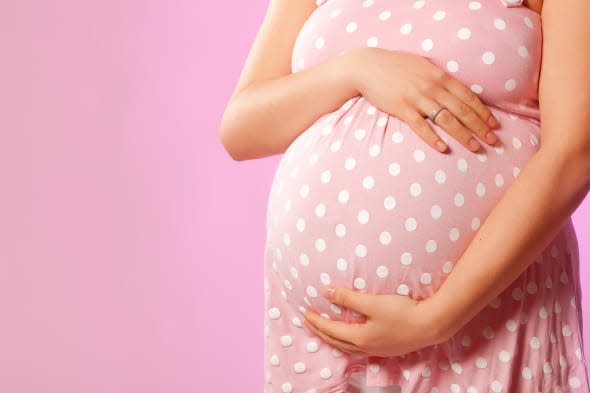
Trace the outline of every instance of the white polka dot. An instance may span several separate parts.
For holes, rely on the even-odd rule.
[[[384,231],[383,233],[382,231],[379,237],[379,240],[382,245],[386,245],[385,246],[390,244],[392,239],[391,234],[390,232]]]
[[[522,371],[522,376],[523,378],[528,380],[532,379],[533,374],[531,369],[528,367],[524,367]]]
[[[428,38],[423,40],[421,46],[423,50],[428,52],[428,51],[432,50],[433,46],[433,40]]]
[[[505,324],[506,329],[512,332],[515,332],[518,326],[515,320],[511,319],[509,319]]]
[[[435,179],[438,184],[443,184],[446,180],[446,175],[444,171],[439,169],[435,173]]]
[[[390,164],[388,168],[388,172],[393,176],[397,176],[400,173],[401,169],[400,165],[396,162],[394,162]]]
[[[338,314],[341,314],[342,312],[341,308],[337,305],[333,303],[330,304],[330,308],[334,313]]]
[[[535,349],[539,349],[541,345],[541,344],[540,340],[536,337],[532,337],[529,343],[531,347],[531,348]]]
[[[462,40],[466,40],[470,38],[471,36],[471,32],[467,27],[466,29],[465,27],[458,30],[457,34],[458,38]]]
[[[425,159],[425,154],[423,150],[417,149],[416,149],[413,154],[414,160],[417,162],[423,162]]]
[[[369,155],[373,157],[375,157],[380,154],[381,149],[379,145],[375,144],[374,144],[370,146],[369,151]]]
[[[348,202],[349,198],[349,192],[346,190],[341,190],[338,195],[338,200],[341,204],[345,204]]]
[[[531,29],[534,27],[532,22],[530,18],[525,16],[523,19],[526,26]]]
[[[355,22],[350,22],[346,25],[345,29],[347,33],[348,32],[351,33],[356,31],[358,26],[359,25]]]
[[[330,369],[328,368],[322,368],[320,371],[320,377],[323,379],[328,379],[330,378],[332,374]]]
[[[562,335],[565,337],[571,336],[572,335],[572,331],[570,327],[567,325],[563,325],[562,330]]]
[[[448,71],[454,73],[458,71],[459,69],[459,65],[456,61],[450,60],[452,61],[448,61],[446,65]]]
[[[382,21],[384,21],[390,18],[391,14],[391,11],[387,10],[383,11],[379,14],[379,19]]]
[[[441,10],[439,10],[435,12],[433,16],[433,19],[437,21],[440,21],[445,18],[446,14],[445,11]]]
[[[374,36],[368,38],[366,42],[367,47],[374,47],[378,46],[378,38]]]
[[[305,228],[305,220],[303,218],[299,218],[296,223],[296,227],[299,232],[303,232]]]
[[[431,208],[431,215],[433,219],[438,219],[440,218],[442,214],[442,210],[440,206],[438,205],[433,205]]]
[[[467,389],[467,393],[479,393],[477,389],[473,386],[469,386]]]
[[[346,271],[347,269],[347,262],[345,259],[341,258],[340,257],[337,261],[337,269],[340,271]]]
[[[482,56],[482,61],[486,64],[493,64],[495,60],[495,56],[493,52],[489,51],[486,51]]]
[[[534,282],[529,282],[527,285],[527,292],[530,294],[534,294],[537,292],[538,288],[537,284]]]
[[[314,297],[314,298],[318,296],[318,293],[316,288],[310,285],[306,288],[306,292],[310,297]]]
[[[450,261],[446,261],[443,265],[442,269],[443,273],[448,274],[450,273],[453,267],[453,263]]]
[[[403,142],[404,137],[402,133],[398,131],[397,131],[392,134],[391,138],[394,143],[398,144],[402,142]]]
[[[560,357],[559,362],[561,367],[564,368],[567,366],[567,362],[564,356],[562,355],[560,355]]]
[[[451,393],[461,393],[461,386],[459,384],[453,383],[450,386]]]
[[[366,133],[366,130],[361,128],[355,130],[354,135],[355,138],[360,141],[361,140],[365,137]]]
[[[275,320],[279,318],[281,314],[279,309],[275,307],[268,309],[268,314],[269,318]]]
[[[546,374],[551,374],[552,372],[552,367],[550,363],[549,362],[545,362],[543,368],[543,373]]]
[[[394,197],[392,196],[387,196],[384,200],[384,208],[387,210],[392,210],[396,205],[396,201]]]
[[[528,57],[528,50],[526,46],[522,45],[520,47],[519,45],[518,52],[519,56],[523,57],[524,58]]]
[[[288,382],[286,382],[282,384],[281,387],[283,393],[292,393],[293,391],[292,384]]]
[[[495,175],[495,182],[496,186],[500,187],[504,185],[504,179],[502,174],[499,173]]]
[[[424,378],[428,378],[430,377],[432,373],[431,372],[431,368],[427,366],[423,369],[422,368],[421,374]]]
[[[350,170],[354,169],[356,165],[356,160],[352,157],[350,157],[346,159],[344,165],[346,170]]]
[[[420,278],[420,282],[425,285],[427,285],[431,283],[431,274],[426,272],[427,273],[423,273]]]
[[[481,94],[483,91],[483,87],[481,85],[477,84],[473,84],[470,86],[470,90],[476,94]]]
[[[361,290],[365,288],[366,286],[365,280],[363,278],[359,277],[358,277],[354,279],[353,286],[357,289]]]
[[[305,254],[301,254],[299,260],[300,258],[300,264],[303,266],[308,266],[309,264],[309,257]]]
[[[498,393],[502,392],[502,385],[499,381],[495,380],[491,383],[490,387],[494,393]]]
[[[478,217],[474,217],[472,220],[471,225],[472,230],[476,231],[480,226],[480,221]]]
[[[339,223],[339,224],[336,225],[335,230],[336,235],[341,238],[345,236],[346,234],[346,228],[344,224]]]
[[[457,362],[453,362],[451,365],[452,370],[457,374],[461,374],[462,372],[462,368],[461,364]]]
[[[470,336],[466,335],[464,336],[463,336],[461,340],[461,344],[466,347],[470,347],[472,344],[472,340]]]
[[[355,247],[355,255],[359,257],[366,257],[367,253],[367,249],[365,245],[360,244]]]
[[[572,388],[576,388],[576,389],[581,387],[581,383],[579,379],[576,377],[570,377],[568,381],[569,386]]]
[[[341,149],[342,143],[339,141],[334,141],[330,146],[330,150],[335,153]]]
[[[506,363],[510,361],[511,357],[510,353],[507,351],[506,350],[502,350],[499,354],[499,358],[502,362]]]
[[[277,355],[275,354],[273,354],[270,358],[270,363],[274,366],[278,366],[280,365],[280,361]]]
[[[410,265],[412,262],[413,258],[412,254],[408,252],[403,252],[405,253],[402,253],[400,261],[402,265]]]
[[[431,239],[427,241],[425,248],[428,253],[432,253],[436,251],[437,247],[437,245],[436,241]]]
[[[409,34],[412,30],[412,24],[408,23],[404,23],[400,28],[400,33],[405,35]]]
[[[478,1],[470,1],[468,5],[469,9],[473,10],[477,10],[481,9],[481,3]]]
[[[317,217],[324,217],[326,213],[326,205],[322,203],[321,203],[317,205],[315,209],[315,213]]]
[[[462,172],[466,172],[468,168],[468,165],[466,160],[462,158],[457,161],[457,166],[458,170]]]
[[[506,24],[504,20],[500,18],[495,18],[493,23],[494,23],[495,28],[499,30],[503,30],[506,28]]]
[[[464,198],[463,194],[459,193],[457,193],[454,198],[454,202],[455,206],[460,207],[464,205]]]
[[[408,285],[404,284],[402,284],[398,286],[397,291],[398,294],[403,295],[405,296],[409,294],[409,289]]]
[[[477,357],[476,361],[475,362],[476,367],[482,369],[487,367],[487,361],[485,358],[481,357]]]
[[[520,301],[523,297],[523,290],[519,287],[517,287],[513,289],[511,294],[514,300]]]
[[[421,185],[418,183],[412,183],[410,186],[410,194],[415,197],[419,196],[421,194],[422,190]]]
[[[321,182],[325,184],[329,183],[331,179],[331,172],[328,170],[324,170],[326,171],[323,171],[320,177]]]
[[[415,0],[413,4],[413,8],[418,9],[423,8],[425,4],[425,0]]]
[[[280,341],[282,346],[285,347],[292,345],[293,341],[292,337],[289,335],[285,335],[280,337]]]
[[[316,341],[310,341],[306,344],[306,348],[308,352],[313,353],[318,351],[319,347],[318,342]]]
[[[305,184],[300,188],[299,193],[302,198],[306,198],[309,195],[310,187],[308,184]]]
[[[521,149],[522,145],[522,141],[517,137],[513,137],[512,142],[513,145],[516,150],[517,150]]]
[[[375,183],[374,178],[371,176],[365,176],[362,182],[363,187],[368,190],[373,188]]]
[[[411,232],[417,229],[417,222],[415,218],[407,218],[405,222],[405,227],[406,231]]]
[[[482,333],[485,338],[489,340],[493,339],[495,336],[494,330],[489,326],[487,326],[483,331]]]
[[[289,269],[291,274],[293,278],[297,279],[298,277],[298,273],[297,269],[293,266],[292,265]]]
[[[386,278],[388,275],[389,271],[387,267],[383,265],[381,265],[376,269],[376,273],[379,278]]]
[[[324,239],[320,238],[315,240],[315,246],[317,251],[321,252],[325,251],[326,247],[326,243]]]
[[[331,281],[330,277],[327,273],[323,272],[324,273],[320,273],[320,281],[321,281],[323,285],[327,285],[331,283]]]
[[[294,364],[294,369],[295,373],[299,373],[297,374],[303,373],[306,371],[306,367],[304,363],[302,362],[298,362]]]
[[[455,227],[450,230],[449,235],[450,240],[454,242],[457,241],[460,235],[459,229]]]
[[[482,197],[485,195],[486,191],[485,185],[482,183],[480,182],[476,184],[476,195],[480,196],[478,197]]]
[[[507,91],[511,91],[515,89],[517,84],[515,80],[514,79],[510,79],[506,81],[504,86]]]
[[[320,37],[315,40],[315,47],[318,49],[320,49],[324,47],[325,41],[323,37]]]
[[[369,213],[367,210],[363,209],[361,210],[360,210],[357,216],[358,221],[362,224],[364,224],[368,223],[369,219]]]
[[[547,310],[543,305],[539,310],[538,314],[541,319],[547,319],[548,315],[548,311]]]

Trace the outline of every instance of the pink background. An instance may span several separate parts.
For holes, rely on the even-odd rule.
[[[278,156],[253,161],[233,162],[217,139],[220,118],[266,10],[267,1],[243,2],[127,0],[59,0],[47,1],[21,0],[0,2],[0,221],[0,391],[24,393],[115,393],[262,392],[263,377],[263,292],[262,269],[266,199]],[[590,287],[590,198],[575,213],[586,288]],[[585,324],[586,358],[590,358],[590,327]],[[584,298],[584,315],[590,315],[590,301]]]

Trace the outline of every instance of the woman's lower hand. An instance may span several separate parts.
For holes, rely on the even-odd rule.
[[[348,288],[328,286],[321,292],[324,296],[333,303],[355,311],[366,316],[366,321],[362,323],[349,323],[342,321],[331,320],[309,310],[304,313],[306,326],[325,341],[342,351],[353,354],[385,357],[402,355],[444,341],[443,334],[436,325],[431,323],[428,313],[422,302],[403,295],[376,295],[359,293]],[[330,295],[326,290],[333,287],[334,293]]]
[[[352,61],[353,78],[361,94],[381,111],[388,113],[406,122],[419,137],[432,147],[441,152],[446,151],[446,145],[426,121],[426,117],[442,106],[445,107],[434,117],[434,123],[443,129],[470,150],[476,153],[481,147],[474,134],[490,145],[497,143],[497,137],[491,129],[499,127],[499,123],[488,108],[473,91],[425,58],[415,54],[388,50],[376,47],[364,47],[353,50]],[[444,143],[442,148],[437,147],[437,141]]]

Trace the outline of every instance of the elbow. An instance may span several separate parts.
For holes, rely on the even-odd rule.
[[[246,160],[246,156],[244,154],[243,149],[239,149],[237,145],[232,137],[232,133],[228,129],[220,128],[218,135],[220,141],[222,145],[230,157],[235,161],[242,161]]]

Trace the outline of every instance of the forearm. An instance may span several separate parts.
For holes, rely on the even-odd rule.
[[[581,157],[576,160],[574,156],[561,153],[554,150],[541,148],[528,162],[483,223],[476,235],[438,291],[431,297],[424,300],[425,312],[430,313],[429,322],[440,329],[435,335],[439,343],[452,336],[516,279],[548,245],[555,237],[562,226],[583,200],[590,187],[590,177],[588,173],[588,159]]]
[[[352,63],[350,59],[353,51],[349,51],[307,69],[279,78],[256,83],[235,94],[230,101],[223,115],[220,132],[221,142],[235,160],[248,160],[283,153],[294,139],[324,114],[334,111],[350,98],[359,94],[352,76]]]

